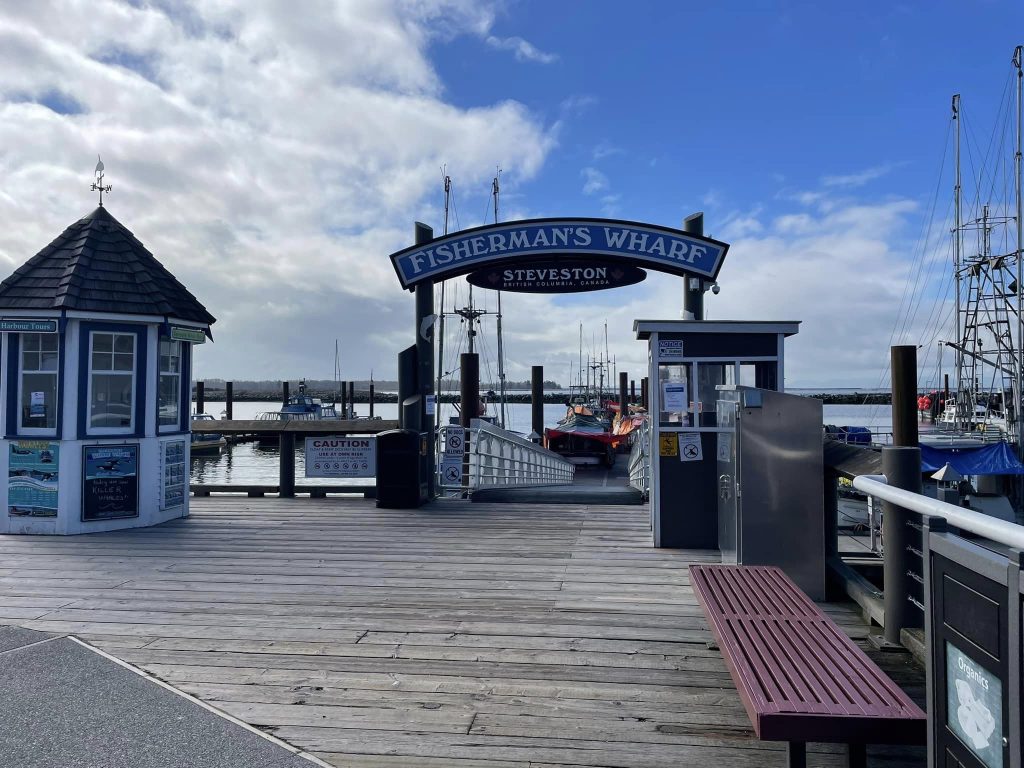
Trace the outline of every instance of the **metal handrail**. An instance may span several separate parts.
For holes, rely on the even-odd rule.
[[[573,483],[575,467],[563,457],[531,441],[481,420],[473,419],[468,434],[468,480],[461,485],[446,484],[440,476],[437,483],[441,488],[471,490],[487,487],[520,487],[564,485]],[[443,443],[447,442],[447,431],[450,427],[440,427]]]
[[[645,418],[641,423],[640,427],[632,432],[631,443],[628,466],[629,471],[630,485],[643,493],[646,498],[649,494],[651,455],[651,437],[650,418]]]
[[[1024,550],[1024,526],[1009,522],[913,492],[889,486],[884,475],[863,475],[853,479],[853,486],[858,490],[919,514],[943,518],[952,526],[1009,547]]]

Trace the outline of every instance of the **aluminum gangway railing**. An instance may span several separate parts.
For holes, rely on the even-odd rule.
[[[500,487],[534,487],[573,484],[575,466],[563,457],[519,435],[500,428],[486,421],[473,419],[468,430],[455,426],[443,426],[439,428],[442,451],[449,445],[449,435],[466,433],[463,464],[465,468],[461,482],[453,483],[444,476],[443,468],[446,460],[452,462],[458,454],[444,453],[439,455],[437,486],[447,492],[470,491],[483,488]]]
[[[642,493],[645,499],[649,497],[651,468],[651,430],[649,416],[643,420],[639,429],[634,429],[630,436],[631,446],[628,465],[630,485]]]

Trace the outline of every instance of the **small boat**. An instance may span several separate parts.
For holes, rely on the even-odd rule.
[[[278,411],[261,412],[256,419],[272,421],[285,420],[339,420],[343,417],[338,414],[334,403],[325,403],[320,399],[306,394],[306,386],[304,381],[299,384],[298,393],[289,397],[287,403]]]
[[[545,429],[545,444],[547,448],[565,457],[574,464],[603,464],[609,467],[614,465],[616,457],[616,450],[620,442],[625,441],[626,437],[613,434],[611,419],[605,410],[594,405],[580,404],[569,404],[565,417],[554,427]]]
[[[219,453],[227,444],[226,439],[222,434],[218,433],[200,432],[202,433],[191,432],[191,454],[200,454]],[[204,413],[196,413],[191,416],[193,422],[197,422],[216,421],[212,415]]]

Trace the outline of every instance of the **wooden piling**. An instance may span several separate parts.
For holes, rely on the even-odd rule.
[[[229,381],[225,383],[225,417],[228,421],[233,419],[233,382]]]
[[[290,432],[281,432],[279,440],[280,461],[279,494],[281,498],[291,498],[295,496],[295,434]]]
[[[205,390],[203,381],[196,381],[196,392],[195,396],[196,406],[196,413],[205,413]]]
[[[531,367],[531,424],[532,432],[539,437],[543,437],[544,421],[543,413],[544,403],[543,374],[543,366],[536,365]]]

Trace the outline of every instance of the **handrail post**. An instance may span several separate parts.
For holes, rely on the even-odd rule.
[[[295,434],[284,430],[280,435],[279,444],[280,458],[279,497],[284,498],[291,498],[295,496]]]
[[[920,574],[921,562],[911,548],[921,551],[919,536],[910,524],[920,522],[920,516],[890,502],[883,500],[884,580],[884,638],[888,643],[899,644],[901,630],[905,628],[918,628],[923,626],[923,616],[909,599],[918,592],[912,573]],[[882,470],[890,486],[920,494],[922,490],[920,447],[890,446],[882,449]]]

